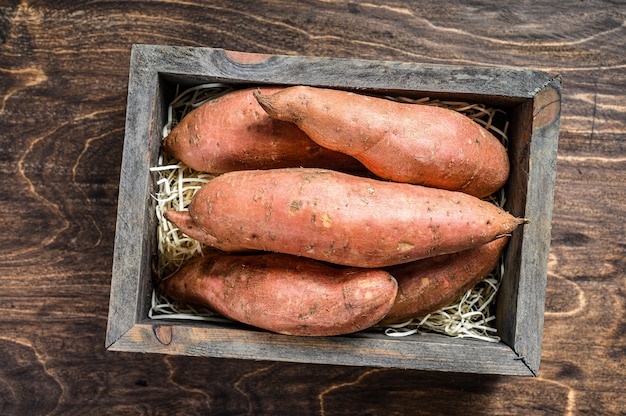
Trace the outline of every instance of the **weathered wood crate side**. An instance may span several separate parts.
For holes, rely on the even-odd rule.
[[[505,261],[511,274],[504,277],[499,293],[496,314],[499,332],[504,342],[511,346],[534,374],[538,372],[541,355],[541,343],[546,292],[548,254],[549,254],[556,168],[561,96],[559,79],[553,79],[538,89],[532,100],[519,106],[512,111],[513,119],[509,152],[511,160],[512,171],[507,186],[508,203],[505,208],[516,215],[530,219],[524,227],[523,234],[514,236],[505,255]]]
[[[157,95],[158,85],[158,78],[141,49],[133,48],[131,56],[124,144],[120,175],[115,241],[106,346],[110,346],[126,334],[140,319],[146,286],[150,284],[147,278],[151,273],[150,263],[154,247],[154,215],[150,215],[150,209],[155,206],[151,196],[154,186],[149,167],[156,161],[155,156],[158,152],[159,140],[152,127],[158,121],[156,107],[162,105]]]
[[[488,68],[248,54],[217,49],[137,45],[133,47],[129,88],[126,133],[121,175],[109,318],[106,345],[109,350],[316,363],[391,367],[481,373],[536,375],[540,350],[545,294],[546,264],[551,212],[551,188],[542,192],[528,181],[552,179],[547,186],[553,186],[558,119],[546,122],[535,99],[547,88],[558,92],[558,83],[542,72],[512,69]],[[505,109],[512,115],[512,177],[507,186],[508,210],[517,215],[542,215],[542,219],[527,230],[527,225],[515,231],[506,255],[508,266],[498,298],[497,327],[504,342],[494,343],[431,334],[400,339],[389,338],[382,334],[360,333],[349,336],[326,338],[295,337],[269,333],[240,325],[152,321],[147,317],[152,289],[150,263],[155,252],[154,202],[150,196],[155,186],[149,168],[156,165],[165,111],[176,84],[189,86],[208,82],[221,82],[243,85],[275,84],[288,85],[304,84],[390,94],[480,102]],[[533,153],[542,141],[544,151],[536,151],[547,159],[535,162]],[[543,124],[539,128],[535,124],[540,117]]]

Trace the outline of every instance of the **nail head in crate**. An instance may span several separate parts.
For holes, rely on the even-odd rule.
[[[131,56],[125,136],[121,172],[106,347],[112,351],[120,351],[197,356],[461,372],[535,376],[539,369],[556,164],[560,109],[560,79],[539,71],[522,69],[270,55],[228,51],[222,49],[147,45],[133,45]],[[166,122],[168,105],[178,87],[189,87],[207,83],[221,83],[238,86],[275,85],[307,85],[351,90],[374,94],[482,103],[505,111],[509,120],[508,143],[511,172],[504,190],[506,201],[503,209],[531,221],[514,231],[503,257],[505,268],[496,298],[495,319],[499,342],[488,342],[433,333],[423,333],[400,338],[390,337],[380,332],[361,332],[349,335],[328,337],[302,337],[277,334],[232,323],[149,319],[152,294],[152,262],[156,252],[155,175],[151,170],[159,158],[163,126]]]

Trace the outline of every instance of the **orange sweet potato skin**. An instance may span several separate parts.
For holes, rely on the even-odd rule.
[[[491,194],[503,186],[508,177],[510,166],[506,149],[492,134],[466,116],[452,110],[432,106],[401,103],[386,99],[370,97],[345,91],[301,86],[287,88],[271,95],[255,93],[256,98],[265,111],[274,118],[295,123],[312,139],[323,147],[353,156],[378,177],[399,182],[404,182],[461,191],[481,198]]]
[[[323,148],[314,142],[294,124],[273,119],[265,113],[253,97],[253,91],[271,93],[279,91],[280,87],[264,87],[262,88],[236,90],[209,101],[187,114],[163,141],[162,146],[165,151],[195,170],[213,173],[221,173],[235,170],[252,169],[265,169],[283,167],[316,166],[350,171],[365,170],[362,165],[350,156]]]
[[[388,324],[404,322],[410,319],[424,316],[449,304],[489,275],[497,265],[500,257],[509,239],[508,237],[502,237],[484,245],[460,252],[419,260],[414,262],[391,267],[386,269],[398,282],[399,288],[397,297],[393,306],[381,323]]]
[[[189,207],[191,222],[212,238],[204,242],[218,249],[229,251],[236,249],[262,250],[296,255],[347,266],[375,268],[394,265],[432,256],[460,251],[486,243],[501,235],[511,233],[522,221],[492,204],[464,193],[365,178],[329,170],[300,168],[232,172],[221,175],[203,186],[195,195]]]
[[[383,318],[392,306],[397,293],[397,281],[386,272],[380,270],[336,268],[313,260],[281,254],[267,254],[243,255],[212,254],[204,257],[196,257],[185,263],[182,268],[169,277],[159,282],[160,289],[173,298],[186,303],[203,305],[233,320],[282,334],[306,336],[330,336],[351,333],[371,327]]]

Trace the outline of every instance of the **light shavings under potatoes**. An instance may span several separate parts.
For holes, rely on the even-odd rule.
[[[211,180],[215,176],[192,170],[179,161],[162,152],[157,165],[151,169],[157,176],[157,192],[153,196],[157,202],[156,206],[158,251],[157,256],[157,272],[160,277],[167,276],[179,268],[184,261],[204,253],[210,249],[186,236],[162,216],[166,210],[187,210],[193,196],[201,186]],[[469,337],[491,342],[500,341],[492,324],[495,319],[493,305],[505,266],[502,262],[489,276],[449,305],[424,317],[418,317],[403,323],[371,328],[376,331],[381,330],[389,337],[403,337],[427,331],[444,334],[454,337]],[[445,107],[463,113],[493,133],[504,145],[508,146],[506,113],[502,110],[489,108],[483,105],[464,102],[432,100],[427,97],[416,99],[404,97],[385,97],[402,102]],[[167,136],[171,130],[189,111],[207,101],[233,89],[225,84],[213,83],[192,87],[177,95],[168,108],[168,120],[163,130],[163,137]],[[230,322],[207,308],[182,304],[155,290],[152,295],[152,304],[148,316],[153,319],[170,319]],[[500,207],[505,203],[503,190],[488,198],[492,202]]]

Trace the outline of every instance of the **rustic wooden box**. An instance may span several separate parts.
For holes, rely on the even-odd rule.
[[[316,58],[309,57],[256,55],[208,48],[137,45],[132,48],[127,108],[126,131],[121,169],[117,222],[106,346],[108,350],[184,355],[331,364],[516,375],[536,375],[539,368],[555,174],[560,108],[560,81],[544,73],[531,70]],[[280,335],[242,326],[200,322],[156,321],[148,319],[152,289],[151,261],[156,249],[154,202],[155,177],[148,169],[156,164],[167,105],[176,84],[191,85],[215,81],[237,84],[303,84],[483,103],[505,109],[510,119],[509,147],[512,170],[506,189],[507,199],[505,210],[532,221],[514,232],[504,258],[508,265],[498,293],[496,323],[501,342],[494,343],[434,334],[417,335],[399,339],[371,333],[359,333],[348,336],[310,338]]]

